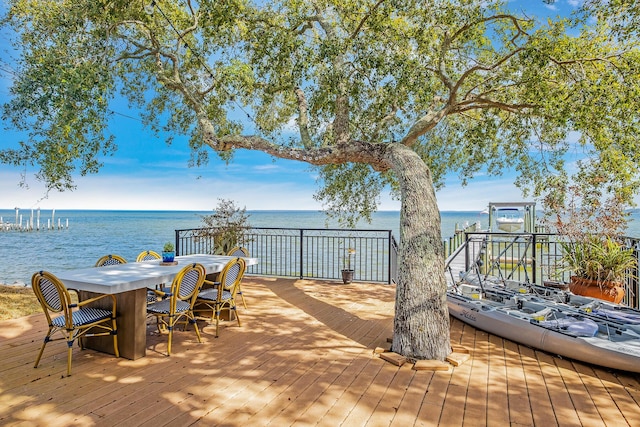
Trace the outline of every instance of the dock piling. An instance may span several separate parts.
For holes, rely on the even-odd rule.
[[[41,208],[31,209],[30,217],[23,218],[23,214],[20,213],[20,209],[16,206],[15,211],[15,219],[13,223],[9,222],[5,222],[4,217],[0,215],[0,231],[27,231],[54,230],[56,229],[55,218],[55,209],[52,210],[51,218],[47,220],[46,229],[43,222],[41,227]],[[63,226],[62,218],[58,218],[57,230],[69,229],[69,219],[67,218]]]

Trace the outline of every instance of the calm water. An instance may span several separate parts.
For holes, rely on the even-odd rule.
[[[160,252],[165,241],[174,241],[174,230],[202,227],[201,217],[213,212],[175,211],[102,211],[56,210],[53,223],[57,226],[59,218],[64,227],[68,219],[69,229],[22,232],[0,232],[0,283],[29,283],[31,275],[37,270],[59,270],[93,266],[98,258],[108,253],[117,253],[132,262],[142,250],[150,249]],[[307,228],[338,228],[336,223],[328,222],[324,213],[315,211],[247,211],[250,226],[258,227]],[[453,234],[456,223],[462,226],[480,221],[483,229],[488,227],[488,217],[477,212],[441,212],[443,240]],[[362,223],[356,228],[383,230],[391,230],[398,240],[399,212],[376,212],[371,224]],[[0,210],[0,215],[5,222],[15,222],[15,210]],[[46,227],[53,211],[43,209],[40,213],[40,227]],[[629,235],[640,237],[640,221],[635,220],[629,230]],[[21,210],[23,224],[27,223],[32,211]],[[34,226],[38,211],[34,211]],[[640,219],[640,214],[633,215]],[[634,231],[634,224],[638,231]]]

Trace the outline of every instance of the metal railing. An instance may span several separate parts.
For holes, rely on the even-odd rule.
[[[396,283],[398,246],[391,230],[260,228],[247,228],[241,245],[247,247],[252,256],[259,259],[259,264],[248,267],[248,274],[256,275],[337,280],[341,279],[341,271],[350,263],[356,281]],[[540,284],[547,282],[566,283],[570,281],[571,272],[565,270],[561,264],[562,250],[557,235],[546,233],[507,233],[478,231],[474,229],[455,234],[455,239],[443,243],[448,256],[446,268],[452,279],[461,272],[468,272],[474,268],[481,274],[510,280]],[[198,253],[214,253],[214,229],[200,229],[175,230],[176,254],[183,255]],[[638,281],[640,273],[637,268],[626,275],[625,284],[626,293],[623,303],[635,308],[640,308],[640,287]],[[640,238],[625,237],[625,246],[633,249],[637,260],[640,253]],[[356,251],[350,259],[348,252],[350,248]],[[462,260],[461,264],[455,265],[457,260]]]
[[[459,246],[447,252],[446,272],[454,282],[460,272],[468,272],[510,280],[541,285],[555,283],[569,283],[572,272],[565,269],[562,264],[562,249],[557,235],[546,233],[520,233],[480,232],[464,232],[464,238]],[[640,308],[640,287],[638,281],[639,271],[637,266],[634,270],[627,272],[624,282],[626,294],[623,303],[635,308]],[[640,252],[640,239],[628,237],[623,239],[626,247],[632,248],[637,260]]]
[[[341,279],[341,270],[350,267],[354,272],[354,281],[392,283],[396,282],[398,245],[391,230],[325,229],[267,228],[247,228],[244,233],[243,241],[237,243],[247,248],[252,256],[258,258],[258,264],[249,267],[246,273],[255,275],[305,278],[334,279]],[[193,229],[175,230],[176,255],[214,252],[215,229]],[[353,252],[349,256],[349,248]]]

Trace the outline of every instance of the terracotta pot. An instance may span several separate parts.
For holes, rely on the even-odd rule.
[[[624,297],[625,293],[624,289],[621,283],[615,282],[599,282],[594,280],[582,278],[575,276],[571,276],[571,281],[569,285],[569,289],[573,294],[597,298],[616,303],[620,303]]]

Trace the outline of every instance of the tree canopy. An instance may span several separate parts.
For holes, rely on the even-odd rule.
[[[563,187],[567,180],[563,160],[568,150],[583,150],[588,157],[581,165],[580,178],[590,186],[597,180],[629,202],[637,187],[635,138],[637,122],[628,117],[637,99],[637,35],[632,33],[635,9],[624,2],[589,2],[600,15],[599,25],[585,25],[590,15],[543,24],[499,9],[499,2],[438,2],[400,1],[385,2],[313,1],[265,2],[257,7],[248,1],[167,3],[161,2],[69,1],[47,2],[27,0],[13,1],[3,24],[14,27],[22,55],[4,116],[31,136],[21,146],[2,152],[2,160],[16,164],[31,163],[41,166],[40,177],[54,189],[72,188],[71,172],[97,173],[101,156],[115,152],[115,136],[104,132],[111,99],[122,94],[143,111],[145,122],[153,130],[163,129],[190,136],[196,165],[206,163],[212,144],[224,158],[231,158],[230,148],[244,146],[233,138],[248,130],[274,146],[268,148],[276,156],[309,161],[320,166],[323,180],[328,186],[317,195],[338,210],[344,199],[360,195],[357,205],[371,212],[375,207],[375,194],[394,180],[392,174],[376,174],[374,165],[347,163],[345,158],[305,159],[304,149],[334,145],[340,138],[381,143],[400,142],[415,149],[430,169],[437,188],[447,172],[457,171],[464,182],[479,172],[498,174],[506,167],[516,167],[521,173],[518,184],[533,196],[547,195]],[[213,141],[208,141],[199,116],[210,122]],[[570,132],[579,132],[579,144],[568,143]]]
[[[375,211],[377,197],[389,184],[402,200],[400,259],[393,350],[414,358],[444,358],[449,350],[442,249],[435,191],[448,173],[456,172],[465,182],[480,173],[499,175],[508,167],[520,172],[516,182],[527,195],[543,199],[550,208],[564,205],[564,191],[570,185],[579,186],[588,204],[609,197],[630,205],[639,185],[637,32],[632,25],[618,24],[613,3],[588,2],[581,13],[540,23],[520,13],[509,12],[502,1],[459,0],[286,0],[253,2],[248,0],[202,1],[12,0],[3,24],[14,28],[21,54],[10,100],[2,114],[30,136],[16,148],[0,152],[0,160],[12,164],[38,164],[39,175],[53,189],[66,189],[73,186],[72,172],[93,173],[99,169],[101,156],[114,153],[116,136],[105,133],[110,101],[121,95],[141,111],[150,130],[164,129],[189,138],[194,164],[205,164],[210,152],[230,161],[235,149],[260,150],[278,158],[300,160],[318,168],[322,185],[316,196],[330,211],[351,217]],[[579,153],[580,162],[566,165],[567,155]],[[629,14],[623,24],[630,24],[634,15]]]

